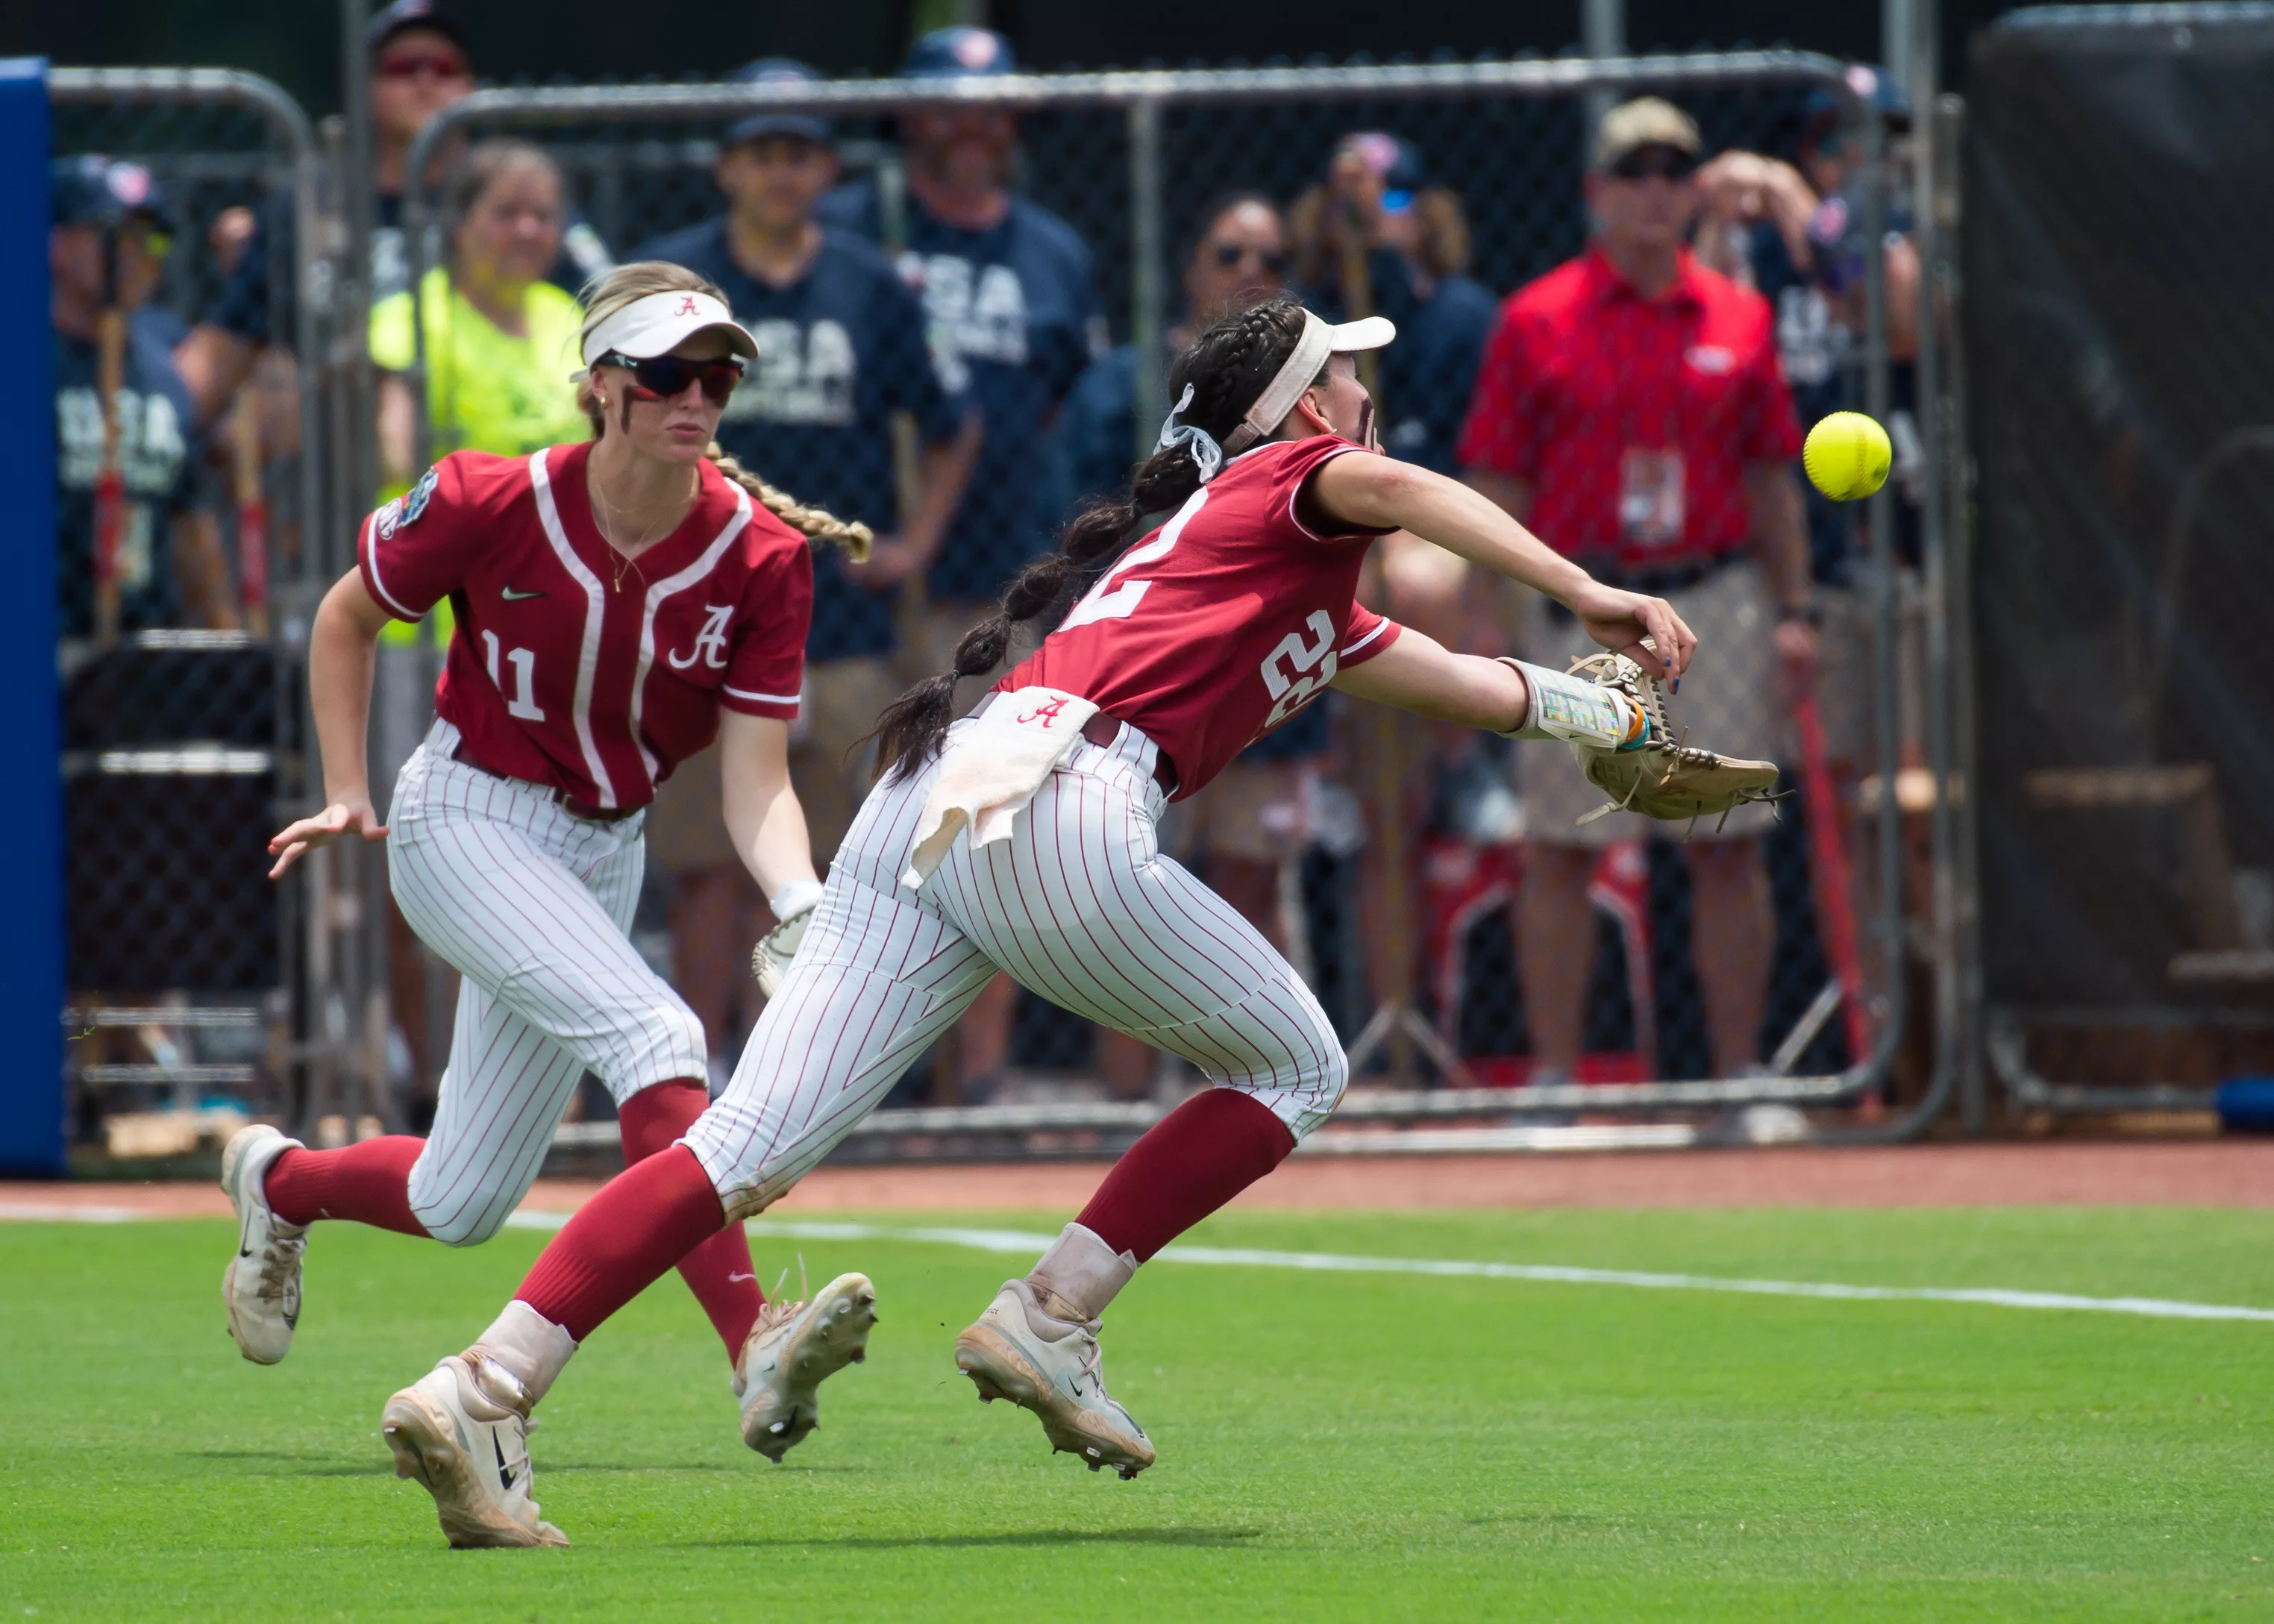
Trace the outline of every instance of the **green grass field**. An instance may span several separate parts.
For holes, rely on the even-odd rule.
[[[1858,1302],[1161,1262],[1145,1270],[1108,1318],[1107,1377],[1156,1439],[1161,1464],[1129,1485],[1050,1455],[1031,1417],[975,1402],[949,1344],[1011,1267],[1004,1257],[914,1241],[753,1239],[767,1278],[802,1247],[814,1280],[858,1267],[877,1281],[882,1317],[869,1359],[825,1388],[825,1427],[776,1469],[740,1446],[721,1350],[674,1277],[593,1338],[547,1403],[532,1444],[543,1508],[576,1542],[568,1552],[449,1553],[418,1488],[393,1479],[375,1427],[384,1397],[481,1328],[545,1238],[517,1230],[463,1253],[341,1226],[314,1237],[299,1344],[276,1370],[243,1364],[225,1335],[216,1285],[231,1230],[213,1223],[0,1227],[0,1624],[11,1618],[976,1618],[1879,1619],[2274,1618],[2274,1326],[1910,1302]],[[2274,1214],[2210,1209],[1227,1215],[1192,1238],[1230,1245],[1901,1285],[1981,1286],[2274,1305]],[[1021,1213],[983,1221],[1041,1231],[1058,1220]]]

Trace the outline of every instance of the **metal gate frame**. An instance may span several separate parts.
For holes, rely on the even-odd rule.
[[[303,748],[278,754],[284,814],[298,815],[318,768],[305,674],[308,632],[315,605],[329,579],[324,567],[335,552],[326,462],[335,437],[328,434],[324,406],[332,278],[322,202],[326,174],[314,129],[300,105],[275,83],[250,72],[215,68],[54,68],[47,75],[50,102],[74,106],[224,107],[251,110],[260,117],[289,162],[293,214],[292,264],[271,271],[289,270],[296,294],[292,335],[300,414],[299,499],[303,540],[297,570],[274,582],[276,714],[297,718]],[[350,1042],[333,986],[334,933],[344,915],[328,878],[330,865],[311,861],[280,898],[280,968],[293,1004],[290,1061],[301,1076],[283,1079],[308,1123],[336,1088]],[[181,1025],[177,1011],[98,1009],[78,1017],[98,1025],[132,1026],[155,1019]],[[207,1011],[200,1025],[238,1011]],[[194,1083],[213,1068],[184,1067]],[[277,233],[270,232],[267,250],[278,254]],[[168,1068],[132,1067],[114,1071],[162,1071]]]

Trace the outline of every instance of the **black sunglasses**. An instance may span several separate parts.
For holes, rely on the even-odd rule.
[[[631,391],[633,398],[648,400],[676,398],[692,384],[699,382],[705,398],[712,405],[725,405],[743,376],[744,362],[739,356],[701,361],[667,356],[640,359],[613,351],[601,356],[593,365],[624,367],[635,377]]]
[[[1214,259],[1216,265],[1229,269],[1253,257],[1259,260],[1263,269],[1274,275],[1284,275],[1291,264],[1290,256],[1283,252],[1265,250],[1253,246],[1227,242],[1219,242],[1214,244]]]
[[[1624,181],[1639,181],[1655,177],[1675,183],[1689,178],[1699,167],[1697,156],[1667,146],[1644,146],[1624,154],[1608,168],[1611,177]]]

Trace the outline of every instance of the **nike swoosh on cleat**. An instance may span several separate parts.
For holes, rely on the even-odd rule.
[[[507,584],[501,589],[501,597],[503,601],[515,602],[544,598],[546,594],[543,590],[517,590]]]
[[[504,1487],[509,1490],[514,1485],[514,1475],[504,1460],[501,1443],[496,1433],[493,1432],[492,1440],[501,1479]]]
[[[252,1250],[248,1247],[241,1247],[238,1256],[242,1259],[248,1259],[253,1256]]]

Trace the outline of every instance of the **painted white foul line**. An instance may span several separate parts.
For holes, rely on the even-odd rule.
[[[1956,1289],[1886,1287],[1454,1259],[1429,1259],[1180,1244],[1165,1248],[1156,1260],[1193,1264],[1321,1271],[1481,1278],[1655,1289],[1702,1291],[1848,1301],[1930,1301],[2028,1310],[2102,1312],[2163,1319],[2274,1322],[2274,1309],[2135,1297],[2105,1297],[1992,1288]],[[897,1228],[817,1221],[756,1221],[756,1234],[792,1238],[897,1241],[945,1244],[994,1253],[1036,1256],[1057,1237],[1051,1235],[1002,1229],[956,1228]],[[507,1228],[558,1229],[568,1214],[523,1211],[508,1218]]]

